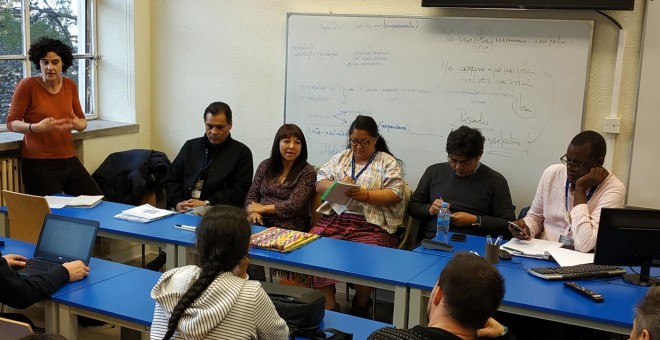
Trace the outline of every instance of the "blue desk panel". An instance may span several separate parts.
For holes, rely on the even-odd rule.
[[[321,329],[332,328],[348,333],[352,333],[355,340],[363,339],[367,339],[368,336],[376,330],[385,327],[394,327],[393,325],[371,320],[340,313],[326,310],[324,319],[320,326]]]
[[[58,303],[91,311],[97,313],[117,318],[145,326],[151,326],[155,303],[150,297],[150,292],[160,277],[161,273],[138,268],[135,270],[124,273],[113,278],[86,288],[57,295],[53,299]]]

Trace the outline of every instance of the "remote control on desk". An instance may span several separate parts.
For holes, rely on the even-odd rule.
[[[580,285],[575,282],[565,282],[564,285],[569,288],[591,299],[596,302],[600,303],[604,301],[604,299],[602,295],[588,289]]]
[[[423,247],[427,249],[432,249],[450,252],[453,251],[453,245],[441,242],[436,241],[431,239],[423,239],[422,244],[421,242],[422,247]]]

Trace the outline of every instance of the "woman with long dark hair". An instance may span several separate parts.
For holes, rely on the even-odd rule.
[[[249,262],[247,258],[251,230],[243,210],[235,207],[218,205],[209,209],[196,229],[197,246],[200,256],[200,263],[170,270],[163,274],[152,290],[151,297],[157,301],[151,328],[151,339],[225,339],[229,337],[240,339],[288,339],[288,328],[285,321],[280,317],[270,299],[258,281],[249,280],[246,271]]]
[[[250,189],[246,197],[245,207],[250,223],[296,230],[308,231],[310,226],[309,206],[311,197],[314,192],[315,170],[307,161],[307,144],[302,130],[296,124],[284,124],[278,130],[273,141],[270,158],[263,161],[257,169]]]

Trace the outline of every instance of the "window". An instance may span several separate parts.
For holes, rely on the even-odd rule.
[[[38,72],[28,59],[27,52],[32,41],[44,36],[58,39],[70,45],[74,52],[74,63],[64,75],[74,80],[77,84],[81,104],[88,118],[95,117],[96,71],[97,56],[96,52],[95,31],[94,0],[0,0],[0,125],[5,123],[11,100],[15,87],[21,79],[37,74]]]

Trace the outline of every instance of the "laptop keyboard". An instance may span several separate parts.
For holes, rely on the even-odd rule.
[[[588,264],[582,264],[580,265],[557,267],[544,267],[530,268],[529,273],[536,276],[549,280],[578,279],[584,278],[607,277],[625,274],[626,272],[623,268],[615,266]]]
[[[26,269],[29,269],[41,271],[49,271],[56,266],[60,264],[58,263],[52,262],[31,258],[33,259],[28,259],[26,262]]]

